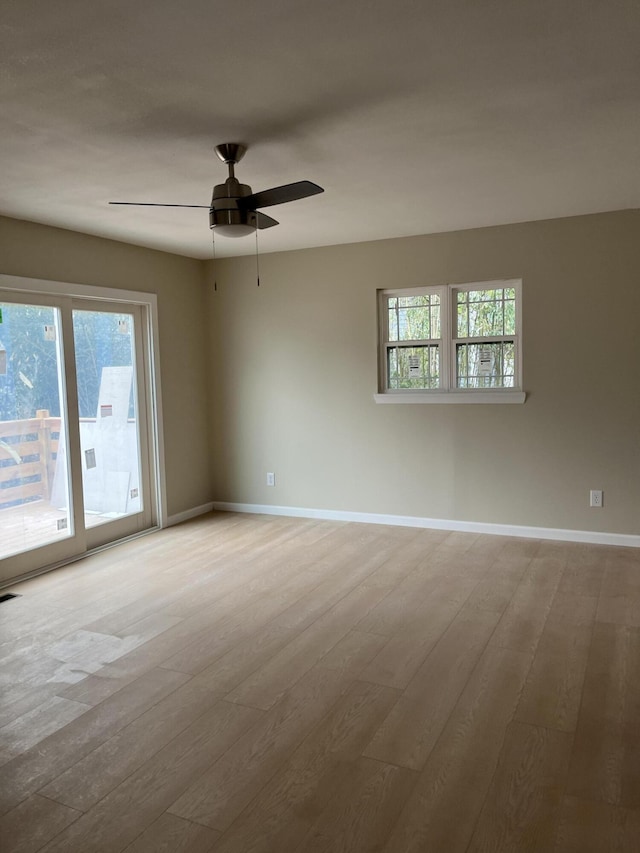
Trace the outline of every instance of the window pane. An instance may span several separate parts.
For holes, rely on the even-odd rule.
[[[515,345],[513,341],[476,344],[456,344],[457,388],[502,388],[515,387]]]
[[[388,317],[389,341],[427,340],[440,337],[440,297],[436,294],[424,294],[417,296],[406,296],[388,299]]]
[[[388,389],[436,389],[440,387],[440,358],[439,345],[435,345],[403,347],[389,347],[387,351]]]
[[[457,295],[457,337],[484,337],[511,334],[515,334],[515,288],[510,288],[466,291],[459,291]]]
[[[431,321],[431,338],[440,338],[441,334],[440,325],[440,302],[438,297],[433,297],[430,311]]]
[[[85,526],[90,527],[142,511],[142,496],[140,490],[140,452],[136,409],[134,329],[133,315],[98,311],[73,310],[73,320],[78,387],[79,425],[83,464],[82,475],[85,512]]]
[[[430,303],[430,294],[420,294],[422,295],[410,296],[403,296],[398,298],[398,303],[399,307],[427,307]]]
[[[390,308],[388,312],[388,332],[390,341],[398,341],[398,319],[396,310]]]
[[[45,545],[71,536],[73,519],[70,508],[68,456],[66,449],[65,409],[61,379],[62,369],[59,309],[29,304],[1,303],[0,308],[0,558]]]
[[[457,309],[457,337],[468,337],[468,317],[469,313],[467,303],[463,304],[458,304]]]
[[[418,340],[431,338],[430,325],[430,313],[428,308],[422,307],[418,308],[412,308],[400,309],[399,314],[400,340]]]
[[[515,296],[514,298],[505,301],[505,315],[504,334],[515,334]]]

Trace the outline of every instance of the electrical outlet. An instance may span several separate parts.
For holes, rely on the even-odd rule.
[[[590,490],[590,507],[601,508],[603,504],[603,494],[602,490]]]
[[[275,486],[275,473],[271,472],[267,472],[267,486]]]

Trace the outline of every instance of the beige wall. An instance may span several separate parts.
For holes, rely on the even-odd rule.
[[[205,320],[205,293],[202,262],[63,230],[0,217],[0,274],[12,275],[157,293],[160,335],[160,354],[168,511],[170,515],[191,509],[211,500],[209,429],[206,401],[209,364]]]
[[[170,515],[216,500],[629,533],[640,533],[640,395],[637,375],[640,362],[640,211],[633,211],[262,256],[260,289],[256,287],[254,258],[239,258],[217,262],[218,293],[212,291],[213,265],[36,224],[0,218],[0,273],[158,293],[168,502]],[[522,406],[376,405],[376,288],[484,280],[522,276],[524,311],[524,385],[529,397]],[[605,508],[595,511],[587,506],[590,487],[605,490]],[[266,471],[276,471],[276,489],[265,486]],[[207,311],[213,334],[208,342]],[[213,457],[213,484],[207,462]]]
[[[640,333],[640,211],[623,212],[262,256],[260,289],[256,287],[254,258],[217,261],[218,293],[209,292],[213,336],[212,415],[214,426],[214,493],[217,500],[637,534],[640,530]],[[522,277],[525,405],[376,405],[373,399],[377,381],[376,288]],[[588,508],[589,488],[604,489],[604,508]],[[276,472],[276,489],[265,486],[266,471]],[[206,263],[210,286],[214,267]]]

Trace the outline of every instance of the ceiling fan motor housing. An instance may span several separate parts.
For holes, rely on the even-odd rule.
[[[210,228],[215,229],[225,236],[243,236],[256,230],[257,226],[257,212],[238,207],[238,199],[251,195],[252,191],[250,185],[242,184],[234,177],[229,177],[224,184],[215,185],[209,213]]]

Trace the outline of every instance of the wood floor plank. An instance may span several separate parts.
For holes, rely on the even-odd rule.
[[[610,596],[601,596],[598,604],[597,619],[600,622],[609,622],[620,625],[625,625],[631,627],[640,628],[640,592],[637,594]]]
[[[463,853],[469,843],[497,764],[507,727],[512,718],[531,660],[530,654],[488,645],[420,775],[415,788],[385,849],[385,853],[421,853],[425,850],[445,850],[449,853]]]
[[[568,732],[576,729],[591,638],[591,628],[571,628],[573,629],[555,633],[552,639],[542,638],[524,688],[516,714],[518,721]]]
[[[121,657],[115,662],[102,667],[100,671],[95,675],[63,691],[64,697],[93,704],[100,702],[142,674],[165,662],[168,658],[199,638],[207,635],[216,619],[226,616],[230,609],[241,608],[246,604],[241,591],[236,591],[232,605],[223,598],[211,607],[201,610]]]
[[[54,800],[80,810],[87,811],[151,759],[158,752],[213,707],[220,697],[219,693],[196,684],[192,680],[166,697],[55,778],[41,789],[42,794]]]
[[[74,823],[43,848],[43,853],[69,853],[72,849],[88,853],[119,853],[160,817],[179,792],[183,790],[190,779],[197,778],[249,728],[256,722],[263,712],[219,701],[211,710],[178,736]]]
[[[350,798],[334,797],[319,817],[307,836],[296,849],[300,853],[347,853],[352,850],[361,853],[374,853],[379,850],[391,831],[406,800],[415,782],[416,774],[411,771],[361,757],[356,763]]]
[[[227,696],[228,700],[268,710],[282,697],[286,690],[307,672],[350,631],[361,615],[373,607],[384,596],[384,590],[359,586],[298,635],[258,671],[254,673]]]
[[[114,661],[123,656],[144,642],[136,637],[121,638],[110,634],[102,634],[81,629],[68,635],[63,639],[53,644],[45,650],[55,659],[67,663],[72,663],[81,668],[91,669]]]
[[[10,755],[17,756],[29,749],[89,710],[86,704],[55,696],[46,701],[41,705],[15,719],[0,729],[0,748]]]
[[[363,670],[361,677],[366,680],[396,688],[406,688],[425,659],[453,621],[460,608],[458,600],[442,599],[434,595],[425,601],[419,618],[409,620],[405,628],[394,635]]]
[[[33,684],[3,684],[0,693],[0,728],[26,713],[41,705],[55,694],[58,688],[56,684],[45,682]]]
[[[509,725],[494,777],[477,825],[466,853],[534,853],[552,850],[558,816],[562,803],[572,744],[571,734],[514,722]]]
[[[294,850],[310,831],[313,823],[334,797],[347,799],[351,797],[355,773],[355,764],[364,746],[397,697],[397,692],[388,688],[356,681],[330,710],[293,753],[291,757],[232,824],[215,848],[217,853],[269,853],[276,850]]]
[[[387,638],[380,635],[368,633],[353,629],[347,634],[320,659],[319,665],[331,669],[335,669],[354,678],[359,677],[363,669],[387,643]]]
[[[434,558],[419,563],[414,570],[407,574],[396,587],[388,591],[379,604],[363,617],[358,625],[359,630],[393,637],[397,631],[406,628],[407,621],[414,621],[420,617],[424,604],[430,597],[438,595],[438,587],[451,569],[450,563],[442,558],[438,561]],[[448,598],[443,593],[439,598]],[[451,600],[455,597],[450,595]]]
[[[640,715],[640,629],[608,623],[596,622],[588,661],[567,789],[568,794],[577,797],[640,809],[640,732],[637,725]]]
[[[623,848],[622,853],[632,853],[640,848],[640,809],[634,809],[632,810],[625,810],[625,829],[623,841]]]
[[[607,803],[584,800],[574,797],[565,797],[559,817],[559,824],[555,844],[552,850],[556,853],[636,853],[640,847],[640,835],[634,831],[633,819],[629,819],[629,832],[627,828],[628,812],[624,809]]]
[[[81,813],[39,796],[35,795],[26,799],[0,819],[0,840],[3,853],[36,853],[51,839],[80,817]]]
[[[555,593],[555,586],[545,586],[539,585],[529,577],[521,582],[504,612],[490,643],[494,645],[518,651],[533,653],[537,646],[549,614]]]
[[[168,810],[172,813],[222,831],[226,830],[308,734],[337,701],[348,685],[340,672],[318,668],[311,671],[284,695],[281,701],[270,711],[215,764],[177,799]]]
[[[546,588],[557,589],[566,570],[571,552],[572,545],[568,543],[547,541],[541,544],[535,557],[533,557],[522,577],[521,584],[532,583],[537,589]]]
[[[103,666],[94,674],[85,676],[77,682],[72,682],[72,687],[65,686],[57,691],[58,695],[90,706],[94,706],[104,701],[117,692],[133,682],[145,672],[154,668],[157,664],[150,663],[138,668],[134,666],[129,670],[109,665]]]
[[[374,550],[369,554],[357,559],[355,563],[351,565],[332,560],[322,567],[317,585],[293,604],[277,617],[277,625],[301,632],[326,613],[363,582],[369,579],[380,561],[380,554]]]
[[[198,825],[169,814],[164,813],[152,824],[131,844],[124,849],[123,853],[207,853],[212,850],[214,844],[220,834],[206,827]]]
[[[400,552],[395,541],[391,547],[391,553],[379,567],[367,577],[366,582],[368,586],[378,586],[391,589],[395,587],[423,561],[435,545],[444,538],[444,531],[427,531],[423,530],[417,532],[412,538],[402,539],[402,547]]]
[[[520,579],[513,578],[497,579],[492,572],[480,581],[467,600],[467,605],[476,609],[494,611],[501,614],[509,604],[518,585]]]
[[[364,755],[382,761],[417,770],[424,766],[456,703],[484,650],[499,617],[491,612],[486,613],[469,608],[457,616],[428,656],[364,751]]]
[[[607,549],[606,553],[604,573],[601,589],[601,596],[637,596],[640,592],[640,576],[638,558],[636,554],[629,553],[630,549]]]
[[[29,749],[24,750],[4,767],[0,779],[0,813],[17,804],[21,799],[38,790],[85,756],[182,684],[186,679],[184,675],[156,669],[96,707],[83,706],[85,712]]]
[[[533,724],[570,732],[576,729],[597,603],[596,597],[576,595],[559,591],[554,598],[516,714],[516,719]]]
[[[295,632],[272,621],[260,630],[251,634],[217,659],[209,666],[193,678],[194,683],[220,691],[224,694],[228,694],[260,669],[295,636]]]
[[[604,576],[605,566],[602,550],[599,546],[575,545],[570,553],[558,587],[560,592],[584,596],[599,596]]]
[[[225,653],[247,638],[252,632],[267,624],[286,608],[288,599],[286,595],[273,595],[263,596],[249,608],[242,608],[238,613],[234,612],[217,620],[208,631],[202,633],[195,642],[189,644],[176,654],[165,659],[162,665],[169,669],[195,674],[205,669]]]
[[[139,645],[152,639],[182,621],[183,617],[168,614],[164,612],[157,612],[146,616],[128,625],[116,632],[111,632],[124,639],[134,637],[137,644]]]

